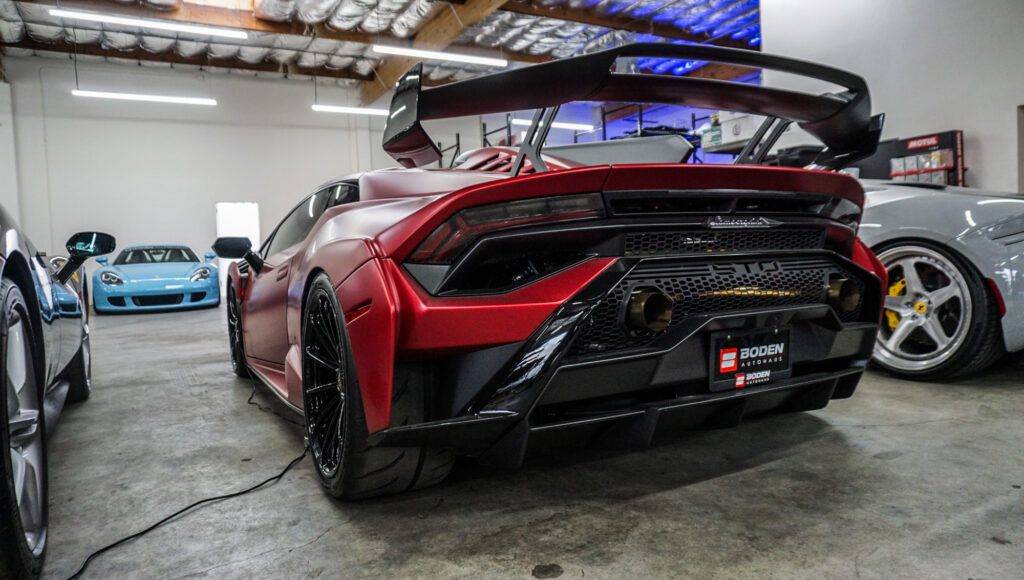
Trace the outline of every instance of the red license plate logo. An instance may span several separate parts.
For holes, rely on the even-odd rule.
[[[724,349],[720,351],[719,362],[719,372],[722,373],[731,372],[737,370],[738,366],[738,348],[730,348],[728,349]]]

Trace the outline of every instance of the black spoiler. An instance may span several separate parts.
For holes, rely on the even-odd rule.
[[[382,143],[386,152],[407,168],[440,160],[440,151],[421,126],[420,121],[552,107],[575,101],[602,101],[677,105],[751,113],[794,122],[827,146],[815,163],[832,169],[874,153],[881,130],[881,117],[872,117],[869,90],[862,77],[842,70],[813,63],[751,51],[704,45],[679,45],[659,43],[640,43],[492,74],[423,90],[421,62],[401,78],[392,101]],[[844,87],[846,91],[820,95],[719,80],[647,74],[623,74],[611,72],[616,60],[623,57],[653,57],[708,61],[775,70],[825,81]]]

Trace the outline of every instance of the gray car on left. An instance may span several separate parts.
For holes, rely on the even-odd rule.
[[[0,379],[2,383],[0,399],[0,417],[6,421],[0,432],[0,577],[36,578],[41,572],[47,544],[48,520],[48,500],[46,441],[65,403],[86,400],[91,392],[88,314],[82,266],[86,258],[112,252],[116,243],[112,236],[97,232],[76,233],[67,242],[68,257],[46,259],[19,229],[10,215],[0,207]]]

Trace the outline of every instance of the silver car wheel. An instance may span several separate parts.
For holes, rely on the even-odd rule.
[[[927,371],[940,365],[955,355],[966,339],[972,315],[972,302],[967,282],[957,266],[942,254],[926,247],[909,245],[890,248],[877,255],[889,273],[891,290],[902,284],[901,295],[886,295],[884,316],[874,351],[874,358],[885,365],[901,371]],[[894,314],[899,322],[893,325]]]
[[[41,417],[42,412],[30,350],[23,322],[17,317],[12,323],[8,330],[5,358],[6,362],[6,390],[12,484],[27,545],[33,553],[37,553],[44,544],[45,531],[44,512],[44,463]]]

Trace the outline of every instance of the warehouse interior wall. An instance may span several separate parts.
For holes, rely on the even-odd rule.
[[[215,238],[215,202],[246,201],[260,204],[260,231],[267,236],[287,211],[324,181],[354,172],[396,165],[381,149],[383,118],[312,112],[313,82],[150,67],[132,69],[120,64],[78,62],[78,76],[81,89],[217,98],[217,107],[114,101],[74,97],[75,70],[67,58],[4,58],[13,98],[14,155],[4,155],[5,88],[0,84],[0,163],[18,163],[14,185],[0,166],[0,199],[42,251],[61,252],[67,236],[77,231],[94,229],[115,234],[121,247],[144,243],[186,243],[203,254]],[[319,85],[318,98],[321,104],[355,105],[357,88]],[[478,124],[464,122],[433,128],[436,138],[450,143],[456,130],[471,142],[480,142]]]
[[[866,0],[827,3],[813,0],[761,0],[762,50],[848,69],[865,77],[871,90],[874,111],[887,113],[883,138],[903,138],[945,130],[964,130],[968,186],[1017,192],[1024,184],[1018,180],[1017,127],[1016,118],[1024,88],[1021,64],[1024,60],[1024,3],[1019,0],[988,0],[984,2],[936,2],[932,0]],[[764,85],[817,90],[828,87],[767,70],[764,75]]]
[[[18,182],[16,164],[16,155],[11,94],[11,88],[10,84],[0,81],[0,203],[16,220],[20,210],[19,205]]]
[[[1024,193],[1024,105],[1018,107],[1017,124],[1017,129],[1018,137],[1017,141],[1018,167],[1018,191]]]

